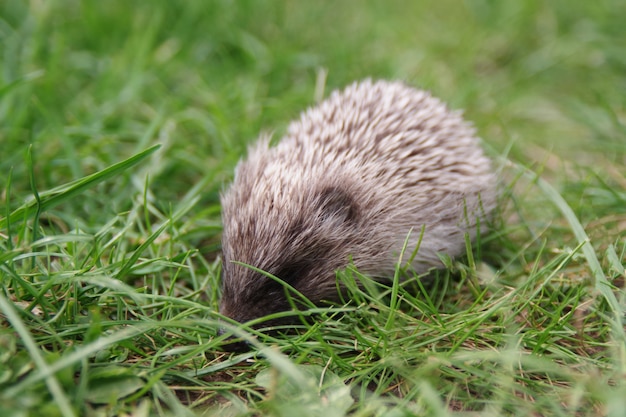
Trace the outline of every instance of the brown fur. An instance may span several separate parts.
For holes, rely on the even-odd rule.
[[[303,113],[300,120],[292,122],[285,137],[274,147],[268,147],[268,139],[261,139],[238,166],[233,184],[223,195],[223,293],[220,310],[222,314],[242,322],[289,308],[282,285],[234,261],[249,264],[281,278],[316,303],[337,298],[335,271],[346,266],[351,259],[359,270],[374,277],[391,277],[405,239],[412,228],[406,256],[415,248],[423,225],[426,231],[412,266],[419,273],[442,266],[437,253],[458,256],[464,252],[464,233],[475,238],[477,218],[484,218],[495,205],[495,183],[489,161],[482,152],[472,127],[457,112],[449,111],[442,102],[426,93],[396,82],[366,80],[334,93],[319,105]]]

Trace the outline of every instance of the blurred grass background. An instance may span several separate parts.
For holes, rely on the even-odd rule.
[[[152,327],[182,317],[200,321],[215,309],[218,295],[220,215],[219,193],[232,176],[234,165],[261,131],[281,133],[289,121],[323,94],[364,77],[398,79],[433,92],[472,119],[503,177],[503,230],[487,239],[484,258],[500,280],[511,283],[530,276],[541,278],[529,293],[536,313],[581,320],[579,306],[593,291],[583,283],[594,280],[579,253],[569,251],[580,246],[568,220],[551,204],[557,194],[539,192],[534,182],[520,179],[522,166],[531,169],[555,187],[586,230],[608,278],[623,280],[626,221],[626,2],[620,0],[503,2],[484,0],[423,2],[405,1],[143,1],[0,1],[0,185],[4,219],[35,194],[87,176],[159,143],[162,147],[146,161],[43,212],[0,229],[0,283],[5,297],[20,313],[24,331],[32,332],[38,350],[71,363],[75,373],[57,377],[67,393],[38,395],[43,380],[18,385],[30,402],[5,404],[6,415],[24,415],[44,409],[51,415],[113,415],[124,412],[183,415],[196,405],[219,404],[214,391],[223,394],[237,389],[250,393],[239,411],[285,415],[286,410],[260,406],[266,399],[246,371],[229,372],[224,357],[210,352],[206,364],[197,358],[205,351],[213,352],[214,327],[196,334],[192,328],[177,333],[175,344]],[[114,361],[132,369],[138,355],[160,371],[149,375],[154,403],[112,394],[108,409],[83,405],[95,386],[76,376],[94,359],[85,350],[74,363],[68,358],[74,343],[94,343],[128,316],[127,308],[146,322],[150,350],[112,341],[99,362],[106,363],[121,351],[126,357]],[[553,415],[589,414],[606,415],[623,405],[624,384],[612,379],[624,371],[624,344],[613,323],[600,321],[596,329],[582,332],[581,341],[597,337],[605,353],[568,347],[567,357],[599,374],[599,387],[618,387],[586,395],[588,384],[564,376],[564,396],[581,397],[580,408],[558,408],[565,400],[559,395],[541,413]],[[451,373],[441,412],[486,411],[491,397],[463,391],[463,374]],[[401,376],[405,404],[431,404],[425,411],[437,413],[423,383]],[[35,368],[32,349],[27,349],[22,370],[0,368],[0,388],[21,381]],[[540,409],[521,399],[493,399],[501,413],[534,415]],[[180,373],[196,360],[228,374],[198,382]],[[200,347],[168,367],[157,360],[156,351],[195,344]],[[136,298],[143,294],[165,294],[194,301],[192,313],[171,299],[147,305]],[[355,415],[382,415],[387,403],[367,402],[364,389]],[[8,336],[1,343],[10,358],[25,350],[20,338]],[[529,319],[527,332],[537,331],[539,340],[553,339],[552,329]],[[546,290],[541,274],[558,278],[568,289]],[[172,386],[197,393],[177,400],[165,393]],[[0,314],[0,331],[12,336],[15,322]],[[508,386],[502,373],[484,385]],[[614,283],[621,306],[624,300],[619,280]],[[471,307],[488,309],[489,296]],[[295,363],[308,362],[302,347]],[[597,315],[611,315],[601,301]],[[335,370],[343,382],[356,377]],[[541,396],[545,386],[523,394]],[[95,376],[94,381],[111,381],[111,375]],[[57,408],[58,398],[66,398],[68,406]],[[78,378],[78,394],[68,388]],[[462,309],[454,322],[462,328]],[[115,278],[129,286],[116,288]],[[54,248],[40,241],[52,238]],[[120,380],[134,380],[122,371]]]

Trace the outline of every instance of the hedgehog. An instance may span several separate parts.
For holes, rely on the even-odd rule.
[[[288,298],[284,284],[266,275],[271,274],[302,294],[315,305],[339,300],[341,290],[335,273],[351,264],[359,271],[377,280],[392,278],[399,262],[408,262],[417,275],[442,267],[442,254],[454,258],[466,252],[466,234],[473,240],[487,221],[496,201],[495,180],[490,161],[483,152],[473,126],[463,119],[461,112],[449,110],[443,102],[426,92],[397,81],[364,80],[332,93],[326,100],[302,113],[299,120],[291,122],[284,137],[273,147],[267,134],[250,148],[246,159],[238,163],[232,185],[221,195],[223,224],[222,247],[223,253],[221,315],[242,323],[274,313],[301,307]]]

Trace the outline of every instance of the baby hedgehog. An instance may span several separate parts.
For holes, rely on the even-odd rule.
[[[420,243],[411,265],[418,274],[442,265],[438,254],[457,256],[465,252],[465,233],[473,238],[495,204],[495,180],[472,126],[430,94],[396,82],[366,80],[351,85],[341,92],[333,92],[327,100],[303,113],[300,118],[289,125],[286,136],[275,146],[270,147],[266,137],[249,150],[248,158],[237,166],[233,184],[223,195],[223,291],[220,308],[223,315],[242,322],[291,308],[281,284],[242,264],[250,265],[280,278],[314,302],[338,299],[335,271],[353,262],[358,270],[375,278],[391,277],[407,237],[406,260]]]

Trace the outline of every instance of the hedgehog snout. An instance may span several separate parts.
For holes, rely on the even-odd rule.
[[[222,349],[229,352],[241,353],[246,352],[251,350],[252,346],[249,342],[241,339],[234,335],[229,335],[231,336],[227,337],[221,346]],[[217,332],[218,336],[222,336],[229,332],[225,328],[219,327]]]

